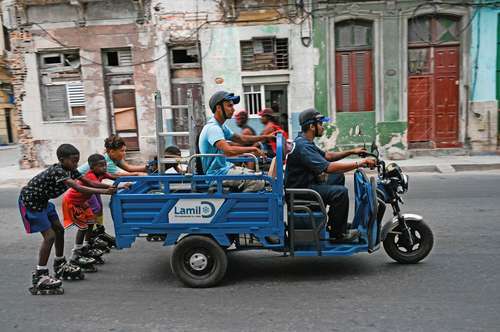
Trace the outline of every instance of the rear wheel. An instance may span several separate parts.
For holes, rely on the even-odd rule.
[[[226,273],[227,267],[227,259],[226,254],[222,248],[212,239],[206,236],[190,236],[181,240],[174,248],[171,259],[171,268],[175,275],[186,285],[190,287],[201,288],[214,286],[220,282]]]
[[[425,258],[430,252],[433,246],[433,235],[431,229],[422,221],[415,221],[407,220],[406,223],[409,229],[412,242],[406,231],[404,233],[401,225],[399,225],[388,234],[383,242],[383,245],[386,252],[391,258],[400,263],[407,264],[413,264],[418,262]]]

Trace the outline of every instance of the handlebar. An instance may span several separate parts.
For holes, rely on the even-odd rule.
[[[376,165],[378,173],[383,175],[384,177],[385,175],[385,162],[379,158],[379,155],[369,152],[363,152],[358,155],[362,158],[371,157],[373,157],[376,161]]]

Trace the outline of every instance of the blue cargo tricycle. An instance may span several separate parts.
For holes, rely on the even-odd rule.
[[[116,182],[134,182],[130,188],[121,190],[112,197],[110,204],[118,248],[129,248],[137,237],[155,234],[163,236],[165,246],[174,246],[170,262],[173,273],[186,285],[192,287],[208,287],[216,285],[223,279],[227,268],[226,251],[231,250],[265,249],[282,253],[287,256],[347,256],[362,252],[371,253],[379,249],[381,241],[389,256],[400,263],[417,263],[428,255],[433,245],[433,234],[421,217],[414,214],[402,214],[399,205],[402,201],[400,195],[408,190],[408,177],[393,163],[387,165],[380,159],[376,147],[372,145],[372,152],[368,154],[377,160],[378,178],[370,177],[361,169],[354,171],[355,201],[355,215],[351,226],[360,232],[359,242],[346,244],[329,243],[327,228],[327,210],[319,194],[312,189],[285,189],[283,185],[283,137],[277,136],[277,153],[268,172],[257,171],[251,175],[237,175],[209,176],[191,171],[193,162],[203,155],[193,155],[188,161],[188,172],[183,175],[162,174],[137,177],[122,177]],[[260,192],[233,192],[224,187],[224,180],[244,180],[256,179],[266,181],[266,187]],[[391,205],[395,216],[382,226],[386,204]]]

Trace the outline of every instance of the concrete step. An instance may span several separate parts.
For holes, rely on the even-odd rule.
[[[430,156],[434,157],[453,156],[466,156],[470,155],[469,151],[464,148],[437,148],[435,149],[412,149],[408,150],[410,158],[419,157],[426,157]]]

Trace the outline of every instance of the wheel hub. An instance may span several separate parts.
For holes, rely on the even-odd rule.
[[[197,271],[201,271],[205,269],[207,267],[208,263],[208,259],[204,254],[200,253],[195,253],[190,257],[189,262],[190,266],[193,270]]]

